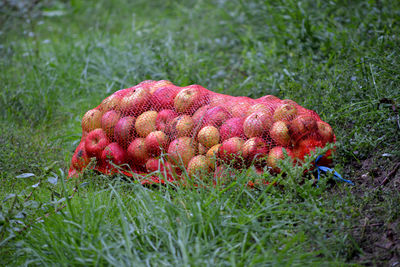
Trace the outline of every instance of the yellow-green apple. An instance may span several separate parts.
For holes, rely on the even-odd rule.
[[[284,121],[276,121],[272,126],[270,130],[270,136],[275,143],[280,146],[287,146],[290,144],[291,140],[291,139],[288,126],[287,125]]]
[[[203,121],[203,125],[211,125],[216,127],[220,127],[224,122],[230,118],[231,118],[231,114],[224,108],[221,106],[217,106],[209,109],[205,112]]]
[[[221,145],[218,150],[218,158],[219,158],[224,162],[228,164],[232,164],[235,166],[241,166],[243,162],[242,149],[245,142],[243,138],[237,137],[232,137],[232,138],[225,140]]]
[[[151,132],[156,130],[156,120],[158,113],[155,111],[150,110],[152,111],[147,111],[139,115],[136,120],[135,125],[135,129],[137,133],[140,137],[145,137]]]
[[[334,140],[334,133],[332,127],[327,123],[320,120],[318,120],[317,123],[318,133],[320,137],[323,144],[330,143],[332,143]]]
[[[138,86],[131,88],[131,89],[121,100],[119,106],[121,110],[125,112],[125,114],[130,115],[137,115],[145,111],[148,107],[150,105],[151,95],[148,88],[144,86]]]
[[[167,125],[175,118],[179,115],[173,110],[171,109],[164,109],[159,112],[156,118],[156,129],[161,131],[165,132],[166,130]]]
[[[168,156],[170,160],[169,160],[172,164],[177,165],[181,165],[182,163],[184,167],[188,167],[187,166],[191,158],[195,156],[196,153],[197,143],[194,141],[189,137],[181,137],[172,141],[169,146],[168,151]]]
[[[74,168],[79,171],[81,170],[89,164],[90,160],[90,159],[86,152],[85,147],[85,141],[82,140],[81,142],[76,149],[74,154],[71,160],[71,164],[73,167]]]
[[[157,82],[158,81],[152,80],[145,80],[141,82],[137,85],[146,85],[144,86],[148,85],[146,86],[151,86]]]
[[[92,109],[88,111],[87,111],[83,117],[82,120],[81,124],[83,131],[88,132],[98,128],[101,128],[101,119],[103,114],[100,110],[96,109]]]
[[[146,147],[148,152],[153,156],[158,156],[162,153],[161,152],[166,150],[168,146],[168,137],[164,132],[160,131],[154,131],[150,133],[149,133],[145,139]]]
[[[111,95],[103,100],[100,105],[99,108],[102,112],[103,113],[114,109],[115,110],[119,110],[119,104],[121,100],[121,96],[119,94],[115,93]]]
[[[237,118],[231,118],[226,121],[221,125],[220,130],[221,141],[224,141],[232,137],[239,137],[243,138],[245,137],[243,128],[244,118],[240,117],[235,117]]]
[[[135,124],[136,118],[133,116],[127,116],[120,119],[115,126],[114,133],[115,140],[116,140],[121,147],[126,148],[127,148],[131,141],[135,138],[136,135],[135,130]]]
[[[167,80],[160,80],[155,82],[150,85],[149,90],[150,94],[153,94],[157,89],[171,85],[173,85],[172,82],[171,82]]]
[[[231,113],[232,117],[236,117],[238,118],[242,117],[246,117],[248,111],[251,106],[252,105],[247,102],[233,102],[229,107],[229,112]]]
[[[169,85],[167,86],[161,87],[159,88],[153,93],[152,98],[152,103],[153,107],[157,110],[168,109],[172,109],[174,106],[174,99],[181,89],[182,88],[174,85]]]
[[[204,146],[204,147],[209,148],[219,143],[220,137],[220,135],[218,130],[216,127],[212,126],[208,125],[210,126],[206,126],[201,129],[198,134],[197,137],[198,142]]]
[[[190,160],[187,168],[189,176],[193,178],[194,177],[202,178],[203,179],[206,175],[210,173],[211,171],[207,157],[203,155],[197,155]]]
[[[126,161],[126,153],[124,149],[115,142],[112,142],[114,143],[110,143],[107,147],[105,147],[102,153],[101,158],[102,162],[107,166],[104,166],[108,169],[112,169],[114,168],[111,163],[115,164],[116,165],[121,165],[125,163]]]
[[[249,139],[244,143],[243,148],[243,157],[247,164],[251,164],[252,163],[257,166],[261,167],[265,165],[266,156],[268,155],[269,150],[269,146],[265,140],[259,137],[254,137]]]
[[[114,132],[116,124],[117,124],[121,117],[119,113],[114,110],[110,110],[103,115],[101,119],[101,127],[107,135],[110,141],[114,139]]]
[[[297,109],[296,105],[291,103],[286,103],[288,104],[282,104],[277,107],[274,112],[273,117],[273,122],[282,120],[285,121],[291,121],[297,114]]]
[[[213,170],[215,168],[218,155],[218,151],[221,146],[221,144],[216,144],[207,151],[206,155],[209,160],[210,166]]]
[[[89,157],[95,157],[100,160],[102,152],[104,149],[109,143],[108,138],[106,134],[102,128],[97,128],[89,133],[86,138],[85,141],[85,150]]]
[[[198,85],[193,85],[185,87],[175,96],[174,100],[174,106],[176,111],[179,112],[183,113],[192,114],[201,106],[205,104],[208,100],[207,94],[207,90],[204,88]]]
[[[315,132],[315,131],[317,127],[317,123],[313,117],[308,115],[299,115],[292,120],[289,125],[290,134],[292,138],[292,140],[296,141],[302,138],[310,133]]]
[[[294,156],[292,150],[288,148],[285,148],[281,146],[275,146],[277,147],[273,147],[269,152],[267,159],[267,164],[270,168],[271,166],[271,172],[279,173],[281,171],[279,167],[278,166],[279,161],[285,159],[285,154],[283,150],[284,149],[286,150],[286,154],[293,159]]]
[[[249,115],[245,120],[243,124],[243,127],[244,133],[248,138],[257,137],[261,137],[269,131],[272,125],[272,118],[270,113],[262,111],[258,111]]]
[[[246,114],[247,116],[255,112],[261,111],[271,115],[272,118],[273,112],[271,108],[268,104],[264,103],[258,103],[251,106],[246,110]]]
[[[135,165],[140,165],[146,163],[146,162],[150,157],[149,153],[148,153],[146,145],[145,140],[144,138],[135,138],[128,147],[127,152],[128,157],[132,162]]]
[[[185,136],[190,136],[194,127],[194,122],[192,118],[188,115],[181,115],[175,118],[167,125],[166,132],[172,139]]]

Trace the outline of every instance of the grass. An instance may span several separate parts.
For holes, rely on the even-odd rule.
[[[11,0],[0,4],[0,119],[0,199],[0,263],[7,265],[236,265],[294,265],[393,264],[399,260],[399,174],[395,172],[386,186],[378,186],[400,160],[399,116],[400,88],[399,4],[395,1],[150,1],[48,1],[31,6],[13,6]],[[286,189],[264,186],[254,189],[244,186],[249,179],[258,179],[257,174],[250,172],[237,173],[237,181],[228,182],[225,188],[190,189],[171,186],[151,188],[89,172],[76,181],[64,182],[70,158],[80,139],[80,120],[84,113],[114,91],[131,86],[147,79],[168,79],[178,85],[198,84],[220,93],[258,97],[269,94],[292,99],[307,108],[314,110],[336,130],[338,153],[335,170],[356,183],[356,187],[326,183],[326,176],[317,188],[307,183],[299,187],[302,170],[288,170],[287,178],[277,176]],[[34,173],[30,178],[16,178],[22,173]]]

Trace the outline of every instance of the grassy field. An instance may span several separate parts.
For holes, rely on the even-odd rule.
[[[202,266],[327,265],[378,265],[397,266],[400,261],[400,20],[400,3],[396,1],[266,1],[256,0],[174,1],[170,0],[54,1],[6,1],[0,3],[0,265],[131,266],[151,265]],[[268,94],[292,99],[308,109],[313,109],[334,128],[337,138],[336,170],[356,185],[330,182],[330,176],[324,176],[316,188],[310,181],[300,185],[302,170],[289,170],[285,178],[280,175],[275,177],[284,187],[264,186],[254,189],[244,186],[248,180],[258,178],[252,171],[239,172],[227,186],[190,189],[171,186],[147,188],[119,177],[112,179],[89,171],[77,180],[65,180],[70,160],[81,136],[80,120],[83,114],[113,92],[148,79],[156,80],[167,79],[178,85],[199,84],[215,92],[256,98]]]

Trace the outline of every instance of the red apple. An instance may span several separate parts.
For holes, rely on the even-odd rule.
[[[192,118],[190,116],[186,115],[181,115],[175,118],[167,125],[166,132],[172,139],[185,136],[190,136],[194,127],[194,122]]]
[[[290,123],[289,128],[292,139],[296,141],[301,138],[316,130],[317,126],[317,124],[315,120],[312,116],[304,115],[300,115],[293,119]]]
[[[206,155],[209,161],[210,165],[211,168],[214,169],[216,165],[217,155],[218,157],[218,151],[221,146],[221,144],[217,144],[212,147],[207,151]]]
[[[168,137],[164,132],[160,131],[154,131],[147,135],[145,139],[146,147],[149,153],[153,156],[157,156],[161,154],[161,151],[165,150],[168,146]]]
[[[102,128],[98,128],[90,132],[87,136],[85,142],[85,149],[89,157],[95,157],[100,160],[102,152],[104,149],[109,143],[108,138],[106,134]]]
[[[278,162],[281,160],[285,159],[285,154],[283,151],[283,149],[285,149],[288,156],[292,158],[294,157],[292,150],[288,149],[290,148],[285,148],[281,146],[277,146],[273,148],[269,151],[269,152],[267,160],[267,165],[270,167],[272,172],[278,173],[281,171],[279,167],[278,166]]]
[[[156,118],[156,129],[161,131],[165,132],[167,126],[172,120],[178,116],[178,115],[174,110],[168,109],[164,109],[159,112]]]
[[[173,85],[172,82],[171,82],[167,80],[161,80],[159,81],[154,82],[149,86],[149,90],[150,94],[154,94],[154,92],[158,90],[160,88],[165,87],[171,85]]]
[[[121,165],[125,163],[126,161],[126,153],[124,149],[115,142],[111,143],[106,147],[104,149],[101,156],[102,162],[106,163],[105,164],[108,169],[113,169],[113,167],[111,164],[111,162],[115,164],[116,165]]]
[[[110,141],[113,140],[114,136],[114,132],[116,124],[117,124],[121,117],[119,113],[114,110],[110,110],[103,115],[101,119],[101,126],[107,135]]]
[[[224,165],[220,165],[215,168],[215,169],[213,177],[214,179],[214,183],[219,184],[226,184],[233,180],[233,178],[235,175],[235,174],[228,166]]]
[[[254,101],[256,101],[252,98],[245,96],[235,96],[237,97],[233,97],[238,101],[245,102],[252,104],[254,104]]]
[[[293,152],[294,152],[295,157],[302,161],[304,160],[305,155],[307,155],[311,153],[311,151],[315,151],[316,147],[324,147],[324,146],[323,142],[319,140],[315,140],[314,138],[307,138],[299,141],[297,145],[295,147]],[[332,157],[332,155],[334,151],[330,150],[328,150],[324,156],[318,161],[318,164],[322,166],[331,166],[333,162]]]
[[[156,130],[156,120],[158,113],[155,111],[146,111],[137,117],[135,124],[135,127],[136,131],[140,137],[145,137],[151,132]]]
[[[198,85],[190,85],[192,86],[185,87],[178,93],[174,99],[174,106],[176,111],[179,112],[185,113],[192,114],[201,106],[207,103],[207,90],[204,88]]]
[[[205,112],[203,121],[203,125],[211,125],[216,127],[220,127],[223,123],[231,117],[230,113],[224,108],[221,106],[217,106],[209,109]]]
[[[213,126],[204,126],[199,132],[197,136],[197,138],[198,142],[207,148],[209,148],[219,143],[220,137],[220,136],[219,132],[217,128]]]
[[[286,103],[288,104],[282,104],[277,107],[274,112],[273,116],[273,120],[274,122],[282,120],[283,121],[291,121],[297,114],[297,109],[296,105],[291,103]]]
[[[289,129],[284,121],[276,121],[272,126],[270,130],[270,135],[273,140],[277,145],[282,146],[287,146],[290,144],[291,140],[289,132]]]
[[[158,110],[165,109],[172,109],[174,106],[174,100],[176,96],[180,91],[181,87],[176,86],[172,85],[168,85],[168,86],[161,87],[159,88],[153,93],[152,98],[152,103],[154,107]]]
[[[249,115],[245,120],[243,124],[243,129],[245,134],[248,138],[257,137],[261,137],[268,132],[272,125],[272,118],[270,114],[270,113],[262,111],[258,111]]]
[[[71,167],[68,172],[68,178],[77,178],[79,175],[78,171],[75,169]]]
[[[126,148],[127,148],[130,143],[135,137],[136,133],[135,132],[135,124],[136,118],[132,116],[127,116],[120,119],[115,126],[114,133],[115,140],[116,140],[121,147]]]
[[[206,175],[210,173],[211,170],[209,164],[208,159],[206,156],[202,155],[198,155],[194,157],[193,157],[188,164],[187,168],[189,176],[193,178],[194,177],[202,178],[203,179]]]
[[[146,169],[148,173],[156,172],[158,171],[162,174],[167,174],[165,175],[169,178],[173,178],[175,173],[175,172],[171,164],[167,161],[162,160],[155,158],[150,158],[146,163]]]
[[[211,92],[209,95],[209,102],[211,106],[217,106],[221,104],[227,103],[228,102],[233,101],[234,97],[227,95]]]
[[[245,137],[243,128],[244,118],[231,118],[224,122],[220,128],[221,141],[224,141],[232,137],[239,137],[243,138]]]
[[[261,167],[266,164],[265,163],[265,158],[268,154],[269,150],[269,146],[262,138],[258,137],[253,137],[245,142],[243,146],[243,157],[247,163],[253,163],[258,166]]]
[[[81,141],[81,142],[78,146],[71,160],[71,164],[75,169],[80,171],[81,170],[89,164],[90,160],[90,159],[86,152],[85,147],[85,141]]]
[[[270,103],[277,103],[281,101],[278,97],[271,95],[266,95],[262,97],[261,97],[256,100],[257,102]]]
[[[103,115],[101,111],[97,109],[93,109],[86,112],[82,119],[81,126],[82,126],[82,130],[86,132],[89,132],[95,129],[100,128],[101,128],[101,121],[102,115]]]
[[[334,135],[332,127],[327,123],[320,120],[317,122],[318,133],[321,138],[321,140],[324,145],[329,142],[330,143],[332,143],[334,140]]]
[[[151,95],[148,88],[144,86],[138,86],[131,88],[131,89],[121,100],[119,105],[121,109],[125,112],[125,114],[131,115],[135,115],[139,114],[143,112],[147,109],[150,104]]]
[[[281,103],[284,104],[290,104],[296,106],[298,106],[298,103],[293,100],[289,99],[285,99],[281,100]]]
[[[151,158],[147,160],[146,165],[146,169],[148,173],[156,172],[156,171],[160,170],[161,166],[160,164],[160,160],[156,158]]]
[[[243,146],[245,142],[242,138],[238,137],[232,137],[232,138],[225,140],[221,145],[218,150],[218,157],[223,161],[228,164],[232,163],[239,166],[243,163],[242,150]]]
[[[211,108],[210,105],[205,105],[201,107],[193,114],[192,118],[196,126],[198,125],[202,125],[204,120],[205,112],[206,114],[207,110]]]
[[[100,110],[104,113],[111,110],[119,110],[119,104],[121,100],[121,96],[118,94],[115,93],[106,98],[102,101],[99,107]]]
[[[127,154],[128,156],[132,161],[134,165],[140,165],[145,163],[149,158],[150,157],[146,146],[145,139],[143,138],[137,138],[132,141],[127,150]]]
[[[194,141],[189,137],[180,137],[171,142],[168,149],[168,155],[171,163],[175,165],[179,165],[183,164],[186,168],[191,158],[195,156],[196,152],[197,143]]]

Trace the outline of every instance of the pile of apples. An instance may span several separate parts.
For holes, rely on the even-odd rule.
[[[301,163],[306,155],[318,147],[323,147],[328,143],[335,143],[335,136],[330,125],[322,121],[315,112],[302,107],[292,100],[282,100],[270,94],[257,99],[246,97],[236,97],[215,93],[199,85],[177,86],[166,80],[159,81],[145,81],[133,87],[118,91],[103,100],[99,106],[86,112],[82,119],[82,138],[72,158],[68,177],[74,177],[89,164],[92,158],[96,159],[95,169],[106,174],[118,172],[144,174],[160,171],[167,175],[168,179],[182,179],[184,173],[202,178],[217,176],[226,165],[238,168],[247,168],[253,164],[258,171],[280,172],[277,162],[289,155],[295,164]],[[326,165],[332,164],[330,150],[319,163]]]

